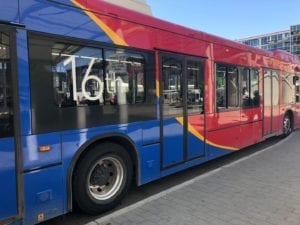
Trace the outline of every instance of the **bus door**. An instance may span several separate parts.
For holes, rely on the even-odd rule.
[[[163,54],[160,56],[161,86],[160,84],[161,92],[161,127],[162,149],[162,167],[164,168],[180,164],[193,159],[204,156],[204,136],[203,138],[204,128],[203,101],[204,85],[204,60],[200,58],[188,57],[181,55],[167,54]]]
[[[15,141],[14,134],[15,136],[14,121],[13,97],[12,80],[12,69],[14,69],[12,63],[13,48],[11,47],[13,33],[0,25],[0,183],[1,187],[0,196],[0,224],[4,221],[11,219],[18,215],[17,192],[16,164]]]
[[[279,71],[270,70],[265,68],[264,73],[264,130],[263,132],[264,136],[270,136],[275,135],[276,131],[278,130],[280,125],[279,116]]]

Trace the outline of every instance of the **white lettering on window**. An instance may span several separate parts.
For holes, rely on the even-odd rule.
[[[101,99],[103,92],[103,83],[99,77],[95,75],[91,75],[91,70],[96,60],[96,58],[89,58],[91,59],[89,65],[81,82],[81,84],[82,94],[85,99],[93,101]],[[77,92],[77,88],[76,69],[76,56],[71,56],[66,60],[65,60],[63,64],[65,66],[71,63],[72,71],[72,76],[73,94],[73,101],[77,101],[79,96]],[[95,91],[93,94],[88,91],[86,87],[86,83],[91,80],[95,80],[98,85],[98,91]]]

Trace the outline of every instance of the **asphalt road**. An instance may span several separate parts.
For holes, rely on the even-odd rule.
[[[209,172],[243,158],[245,158],[268,147],[273,145],[282,140],[279,138],[272,138],[253,146],[246,148],[242,150],[220,158],[215,160],[210,161],[203,164],[169,176],[154,182],[145,185],[140,187],[133,185],[130,191],[123,201],[122,204],[110,212],[97,216],[91,216],[84,214],[80,212],[74,212],[64,215],[40,224],[43,225],[65,225],[69,224],[76,225],[82,225],[91,222],[115,212],[116,211],[129,206],[144,199],[148,198],[156,194],[171,188],[182,183]],[[284,142],[287,144],[289,142]],[[297,133],[300,133],[298,130]]]

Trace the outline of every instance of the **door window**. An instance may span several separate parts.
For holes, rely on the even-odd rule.
[[[199,109],[201,113],[204,113],[204,101],[203,103],[204,97],[204,63],[201,61],[196,61],[189,60],[187,63],[186,74],[187,72],[187,95],[188,115],[199,114]]]
[[[182,70],[183,68],[182,61],[176,59],[172,57],[163,57],[162,62],[162,85],[163,91],[162,89],[163,111],[165,117],[182,116],[183,112],[183,85]]]

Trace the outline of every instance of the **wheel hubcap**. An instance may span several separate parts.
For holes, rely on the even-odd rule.
[[[124,179],[124,170],[122,164],[118,158],[112,157],[103,157],[98,161],[94,164],[88,177],[88,184],[90,193],[95,199],[100,200],[108,200],[116,194],[120,188]]]

